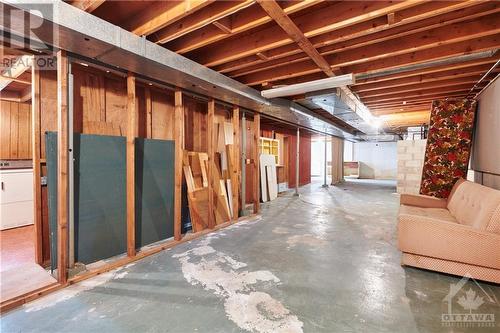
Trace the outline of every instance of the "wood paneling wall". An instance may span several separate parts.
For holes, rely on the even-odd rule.
[[[208,114],[207,102],[198,100],[185,95],[183,99],[185,118],[185,149],[189,151],[208,152],[207,139],[207,112]]]
[[[32,159],[31,142],[31,103],[21,103],[10,101],[6,101],[2,100],[0,106],[0,159]]]

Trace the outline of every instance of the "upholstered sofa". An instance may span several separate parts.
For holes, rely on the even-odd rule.
[[[398,219],[398,245],[402,253],[402,264],[461,276],[467,275],[480,280],[500,283],[500,191],[489,188],[466,180],[460,179],[454,186],[448,199],[441,199],[428,196],[402,194]]]

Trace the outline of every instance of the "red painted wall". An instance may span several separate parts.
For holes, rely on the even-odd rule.
[[[261,136],[266,137],[272,137],[272,133],[273,129],[276,133],[285,134],[288,138],[288,154],[289,158],[288,171],[288,187],[292,189],[295,185],[296,174],[295,176],[296,152],[296,131],[294,130],[277,129],[272,127],[261,124]],[[310,134],[306,134],[301,131],[300,140],[299,186],[308,185],[311,181],[311,138]]]

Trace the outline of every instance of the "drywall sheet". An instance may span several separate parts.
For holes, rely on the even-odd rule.
[[[277,185],[276,164],[274,155],[266,154],[260,154],[260,162],[259,164],[260,168],[261,196],[262,202],[273,200],[277,197]]]
[[[74,134],[74,161],[75,179],[74,179],[75,260],[84,263],[90,263],[126,252],[126,152],[125,137]],[[46,134],[48,179],[47,177],[49,197],[49,217],[52,257],[52,268],[56,268],[57,238],[57,133],[51,132]]]
[[[136,247],[138,248],[168,238],[173,237],[174,227],[174,149],[175,141],[157,140],[137,138],[135,142],[135,177],[136,185],[135,189],[136,205]]]

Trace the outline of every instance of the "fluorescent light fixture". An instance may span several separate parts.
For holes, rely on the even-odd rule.
[[[344,86],[350,85],[355,82],[353,73],[349,74],[338,76],[296,84],[261,91],[261,95],[266,98],[272,98],[286,96],[296,95],[301,94]]]
[[[382,124],[383,124],[383,120],[379,118],[374,117],[371,123],[372,127],[376,128],[377,129],[381,128]]]
[[[293,107],[290,107],[290,111],[291,110],[296,113],[300,114],[310,119],[311,119],[315,118],[311,115],[304,112]]]

